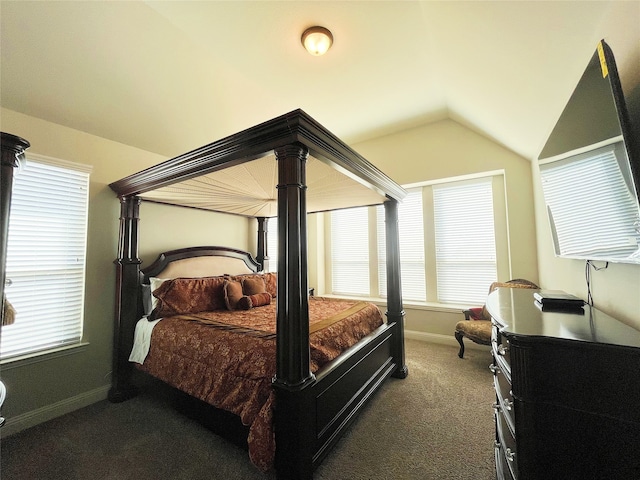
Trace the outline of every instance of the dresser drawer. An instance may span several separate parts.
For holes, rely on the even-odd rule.
[[[500,369],[494,369],[494,387],[496,392],[497,406],[504,416],[509,429],[512,436],[515,436],[515,425],[514,404],[510,384]]]
[[[496,471],[496,476],[497,480],[515,480],[511,473],[511,470],[509,469],[502,445],[498,442],[495,443],[494,451]]]
[[[496,410],[495,414],[495,418],[498,442],[500,444],[504,459],[504,461],[507,465],[509,471],[514,479],[518,478],[516,445],[516,441],[507,424],[506,419],[500,410]]]
[[[492,352],[498,366],[502,369],[509,380],[511,377],[511,365],[509,351],[509,342],[507,338],[499,332],[499,324],[492,320],[493,327],[492,328],[492,337],[491,342]]]

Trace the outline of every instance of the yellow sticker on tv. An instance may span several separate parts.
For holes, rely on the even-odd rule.
[[[602,74],[603,78],[606,78],[608,74],[608,69],[605,56],[603,47],[602,42],[598,42],[597,49],[599,57]]]

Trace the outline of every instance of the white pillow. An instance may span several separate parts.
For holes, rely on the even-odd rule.
[[[145,303],[145,314],[149,315],[155,308],[157,304],[157,297],[153,296],[153,292],[160,287],[162,283],[171,279],[165,278],[150,277],[150,287],[148,291],[148,299],[147,301],[151,309],[147,313],[146,307]],[[143,295],[147,294],[143,288]]]

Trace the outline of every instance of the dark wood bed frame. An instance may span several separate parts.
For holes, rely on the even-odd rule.
[[[272,385],[276,392],[275,430],[276,434],[276,471],[279,479],[311,479],[314,470],[356,417],[366,403],[388,377],[406,378],[408,372],[405,362],[404,339],[404,313],[401,293],[397,204],[407,193],[363,158],[301,110],[297,110],[110,184],[121,201],[119,244],[116,265],[116,298],[114,340],[113,383],[108,398],[114,402],[124,401],[137,393],[132,381],[132,366],[128,361],[136,321],[141,317],[140,282],[174,259],[208,254],[244,256],[255,271],[259,264],[246,252],[218,247],[186,248],[165,253],[152,265],[141,272],[138,254],[139,194],[167,185],[274,153],[278,164],[278,231],[279,245],[277,314],[276,372]],[[385,206],[387,269],[387,322],[315,374],[310,372],[307,264],[306,191],[305,164],[309,154],[386,196]],[[258,259],[265,259],[264,238],[258,238]],[[260,235],[264,235],[263,219],[259,219]]]

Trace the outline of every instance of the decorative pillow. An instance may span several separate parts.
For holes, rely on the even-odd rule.
[[[241,297],[238,301],[236,307],[237,310],[248,310],[252,308],[267,305],[271,303],[272,296],[267,292],[263,292],[253,295],[246,295]]]
[[[233,276],[232,279],[238,281],[242,281],[246,279],[253,279],[258,278],[262,279],[265,283],[266,291],[273,297],[271,298],[276,298],[277,294],[277,273],[273,272],[268,273],[248,274]]]
[[[273,272],[265,273],[264,272],[263,276],[266,286],[266,291],[270,294],[272,298],[276,298],[277,294],[277,273]]]
[[[224,280],[224,297],[227,310],[235,310],[237,307],[238,301],[242,298],[243,294],[242,286],[241,282],[232,280]]]
[[[242,281],[242,291],[244,295],[249,296],[267,292],[266,291],[266,286],[265,282],[263,278],[243,278]]]
[[[271,295],[267,292],[263,292],[261,293],[249,296],[250,301],[251,300],[253,308],[254,307],[256,307],[268,305],[271,303],[272,299]]]
[[[218,276],[216,277],[188,278],[177,278],[164,281],[158,288],[153,291],[153,296],[157,299],[157,304],[148,318],[150,321],[167,316],[225,309],[225,302],[223,289],[225,277]]]

